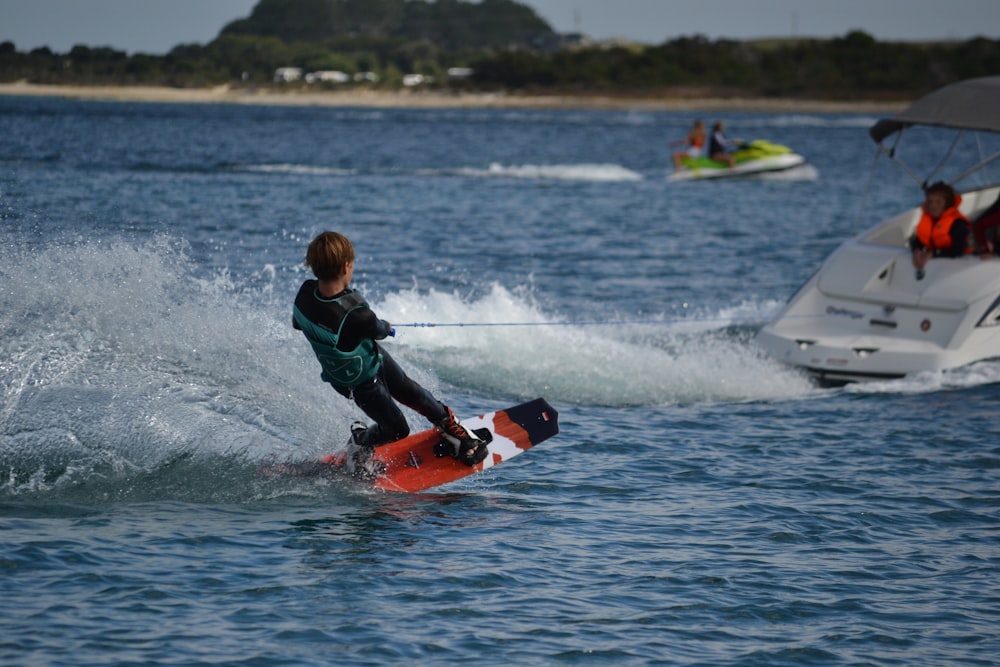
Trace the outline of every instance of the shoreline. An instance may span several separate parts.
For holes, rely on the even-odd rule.
[[[377,91],[365,89],[342,91],[301,92],[297,91],[280,92],[268,89],[235,88],[225,85],[208,88],[187,89],[152,86],[112,86],[48,85],[17,82],[0,84],[0,96],[36,96],[98,101],[221,104],[250,104],[280,106],[306,106],[440,109],[453,108],[578,109],[660,111],[722,111],[830,113],[893,113],[905,107],[909,102],[804,100],[783,98],[716,97],[706,95],[678,93],[674,96],[640,97],[597,95],[545,95],[424,91]]]

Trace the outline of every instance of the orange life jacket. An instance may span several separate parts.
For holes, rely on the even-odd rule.
[[[956,195],[955,204],[943,212],[938,220],[934,221],[924,209],[916,230],[917,239],[926,247],[932,250],[943,250],[952,246],[951,228],[955,222],[960,220],[968,224],[968,219],[957,209],[962,200],[960,195]]]

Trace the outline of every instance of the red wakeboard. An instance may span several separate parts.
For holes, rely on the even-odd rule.
[[[462,424],[468,429],[476,431],[488,430],[488,456],[479,464],[468,466],[452,457],[435,455],[435,448],[442,439],[441,433],[434,428],[376,447],[374,454],[375,467],[381,471],[371,482],[375,488],[398,492],[419,492],[446,484],[493,467],[521,453],[558,433],[558,413],[542,397],[519,405],[463,420]],[[325,456],[323,462],[336,467],[344,465],[345,454]]]

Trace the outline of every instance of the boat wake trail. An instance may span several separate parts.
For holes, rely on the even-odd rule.
[[[448,326],[401,328],[395,344],[420,367],[432,366],[440,377],[449,383],[492,394],[512,394],[520,399],[542,394],[553,400],[586,405],[619,406],[660,405],[680,402],[762,400],[799,395],[812,387],[799,373],[786,370],[758,353],[747,342],[753,330],[731,328],[735,311],[743,321],[749,315],[746,307],[675,319],[665,316],[628,321],[574,322],[548,313],[534,301],[528,288],[511,290],[495,284],[489,292],[470,301],[449,293],[409,291],[391,295],[374,307],[394,322],[444,323]],[[773,304],[750,307],[759,314],[773,309]]]

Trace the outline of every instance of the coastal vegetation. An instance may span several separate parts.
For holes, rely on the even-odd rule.
[[[920,94],[955,80],[1000,73],[1000,40],[984,37],[969,40],[927,43],[881,42],[859,29],[833,39],[710,40],[702,36],[686,36],[655,45],[628,43],[593,43],[582,35],[559,35],[529,7],[512,0],[309,0],[260,0],[248,17],[232,21],[208,44],[180,44],[164,55],[124,52],[109,47],[76,45],[67,54],[40,48],[23,53],[10,41],[0,43],[0,82],[89,85],[156,85],[187,88],[221,85],[286,88],[363,86],[390,89],[413,85],[445,90],[501,91],[546,94],[597,94],[652,96],[696,94],[873,99]],[[297,73],[332,73],[310,78]],[[278,70],[294,75],[276,77]]]

